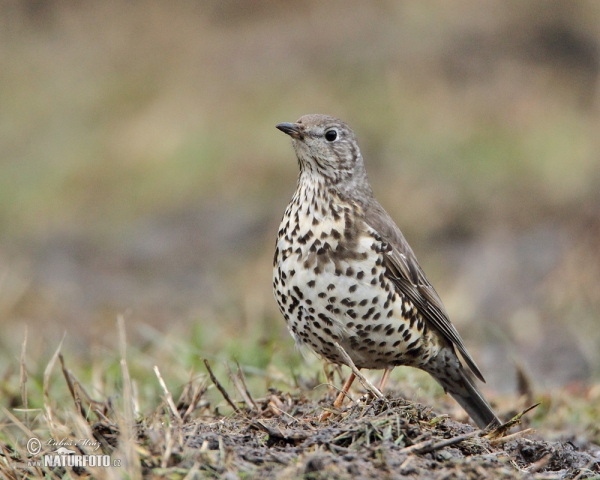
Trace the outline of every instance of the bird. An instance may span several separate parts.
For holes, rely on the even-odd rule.
[[[385,370],[379,387],[383,389],[392,369],[397,366],[415,367],[429,373],[462,407],[480,429],[500,425],[499,419],[476,385],[473,376],[485,383],[484,377],[449,318],[441,299],[427,278],[414,253],[396,224],[376,199],[368,179],[364,163],[354,132],[345,122],[327,115],[312,114],[303,116],[294,123],[278,123],[276,128],[290,136],[300,169],[296,190],[285,211],[278,231],[273,262],[273,289],[276,302],[297,345],[311,349],[329,363],[349,366],[348,356],[356,368]],[[333,404],[340,409],[356,375],[352,372]]]

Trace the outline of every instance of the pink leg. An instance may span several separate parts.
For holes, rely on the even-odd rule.
[[[379,385],[379,389],[383,394],[383,391],[389,379],[391,372],[392,371],[394,367],[387,367],[384,371],[382,378]]]
[[[333,408],[340,409],[347,394],[352,385],[356,375],[352,372],[344,384],[333,405]],[[327,411],[320,416],[319,421],[323,421],[328,418],[331,414],[331,412]]]

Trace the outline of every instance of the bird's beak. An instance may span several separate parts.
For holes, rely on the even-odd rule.
[[[296,139],[303,139],[303,134],[298,125],[291,123],[281,123],[277,125],[276,124],[276,128]]]

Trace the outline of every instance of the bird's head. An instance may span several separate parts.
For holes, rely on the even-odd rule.
[[[370,190],[361,154],[353,131],[347,124],[337,118],[318,114],[304,115],[296,123],[280,123],[276,127],[291,137],[293,146],[302,172],[310,172],[322,177],[330,186],[334,186],[344,191],[349,189]]]

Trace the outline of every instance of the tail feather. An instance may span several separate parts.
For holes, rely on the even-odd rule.
[[[475,385],[467,372],[461,367],[459,371],[461,378],[461,385],[444,385],[447,391],[461,406],[470,416],[479,428],[483,429],[491,425],[496,426],[501,425],[500,421],[493,411],[490,405]]]

